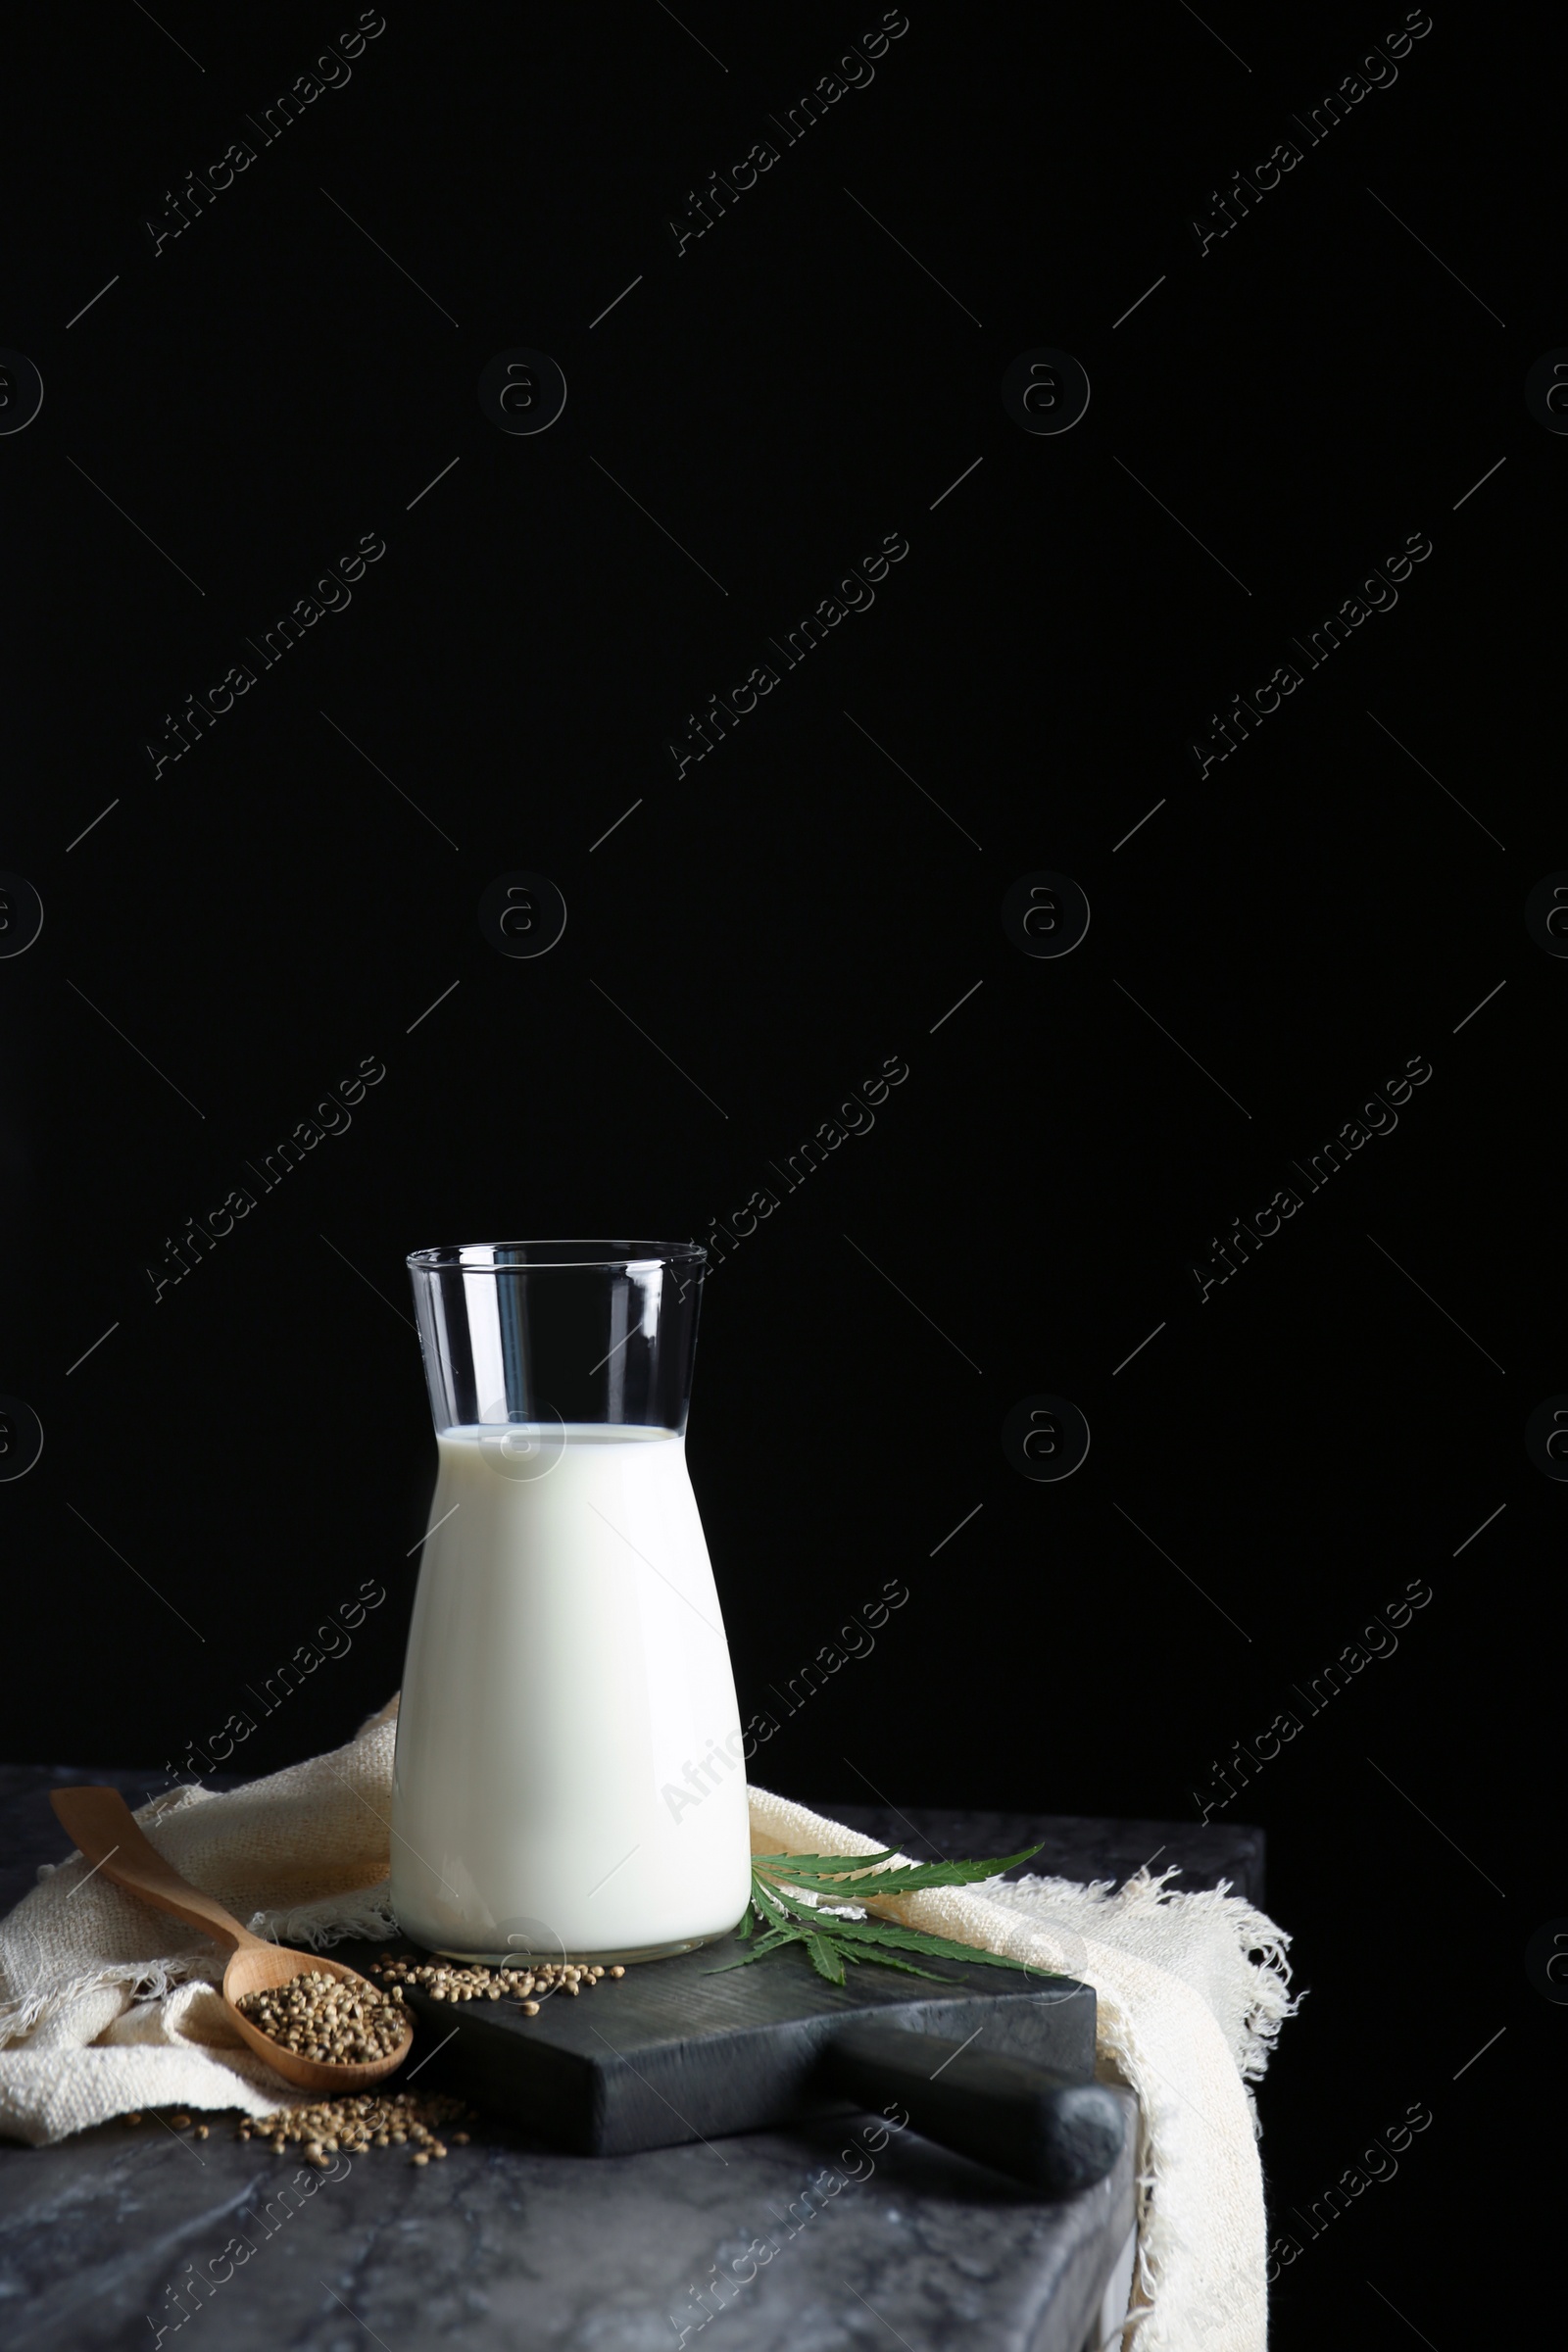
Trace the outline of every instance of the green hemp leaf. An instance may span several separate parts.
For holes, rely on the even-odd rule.
[[[798,1899],[803,1895],[856,1903],[991,1879],[1042,1850],[1038,1845],[1004,1857],[921,1864],[896,1861],[896,1848],[866,1856],[774,1855],[753,1856],[751,1903],[737,1933],[745,1940],[760,1930],[755,1948],[740,1960],[704,1973],[727,1973],[801,1944],[818,1974],[836,1985],[846,1983],[845,1964],[874,1963],[934,1982],[952,1982],[948,1976],[895,1956],[899,1951],[1015,1969],[1038,1976],[1051,1973],[963,1942],[875,1919],[839,1917]]]

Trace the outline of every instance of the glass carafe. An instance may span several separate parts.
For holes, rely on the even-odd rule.
[[[397,1736],[392,1823],[391,1898],[404,1932],[429,1947],[464,1959],[633,1960],[687,1949],[734,1927],[749,1894],[749,1830],[741,1733],[728,1648],[683,1445],[705,1254],[698,1246],[572,1242],[451,1246],[409,1256],[440,1462],[411,1627]]]

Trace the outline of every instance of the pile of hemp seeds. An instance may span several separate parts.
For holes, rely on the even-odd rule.
[[[455,2146],[468,2143],[467,2130],[449,2130],[452,2125],[472,2120],[472,2110],[463,2101],[445,2094],[407,2092],[350,2095],[243,2120],[237,2134],[240,2139],[258,2141],[281,2156],[291,2144],[301,2147],[307,2165],[326,2170],[336,2154],[363,2155],[381,2147],[408,2147],[410,2163],[421,2168],[448,2155],[447,2136]]]
[[[310,1970],[278,1985],[242,1995],[235,2005],[248,2022],[283,2049],[315,2062],[343,2065],[366,2064],[389,2056],[405,2038],[410,2024],[400,2001],[369,1982],[356,1984],[319,1970]]]
[[[369,1963],[369,1975],[387,1988],[393,2001],[401,1999],[405,1987],[423,1991],[435,2000],[512,1999],[526,2017],[539,2014],[541,1998],[562,1990],[574,1997],[608,1979],[621,1979],[625,1968],[554,1961],[495,1969],[481,1963],[420,1962],[415,1954],[406,1953]]]

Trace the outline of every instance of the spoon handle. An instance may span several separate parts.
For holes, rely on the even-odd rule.
[[[212,1896],[190,1885],[151,1844],[118,1790],[109,1788],[80,1786],[51,1791],[52,1809],[86,1860],[132,1893],[213,1937],[221,1945],[237,1949],[266,1941],[247,1931]]]

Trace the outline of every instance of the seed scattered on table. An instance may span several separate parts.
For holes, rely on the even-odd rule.
[[[353,2156],[391,2146],[409,2148],[411,2161],[421,2165],[446,2152],[444,2133],[454,2122],[466,2122],[472,2111],[461,2100],[439,2092],[406,2092],[350,2096],[273,2112],[270,2116],[244,2119],[237,2137],[265,2144],[280,2155],[289,2145],[299,2146],[305,2162],[316,2169],[328,2170],[336,2152]],[[466,2145],[466,2132],[450,2134]]]
[[[286,2051],[326,2064],[363,2064],[390,2055],[402,2043],[408,2023],[396,1999],[371,1983],[354,1984],[320,1971],[309,1971],[280,1985],[241,1996],[237,2006],[248,2022]]]

